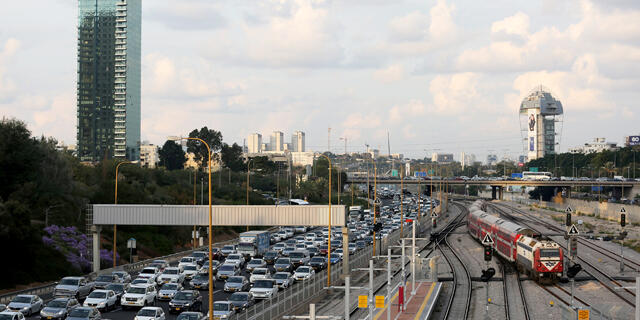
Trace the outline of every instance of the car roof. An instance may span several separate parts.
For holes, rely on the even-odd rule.
[[[36,297],[36,295],[20,294],[16,296],[19,297],[31,297],[29,298],[33,297]]]
[[[156,310],[162,310],[162,308],[161,307],[151,306],[147,306],[140,309]]]
[[[131,288],[145,288],[145,289],[150,286],[154,284],[134,284],[129,287]]]
[[[62,278],[63,279],[81,280],[85,278],[84,277],[76,276],[70,276]]]

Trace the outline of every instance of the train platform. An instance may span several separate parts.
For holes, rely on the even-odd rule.
[[[411,295],[412,288],[410,282],[407,283],[404,290],[404,308],[401,308],[399,297],[399,291],[396,291],[390,302],[383,308],[378,309],[373,320],[387,320],[387,308],[391,307],[391,319],[396,320],[421,320],[428,319],[433,312],[442,286],[442,282],[434,282],[422,281],[416,283],[416,291],[415,295]]]

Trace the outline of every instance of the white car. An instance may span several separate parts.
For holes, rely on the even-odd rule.
[[[184,267],[184,265],[191,264],[197,264],[197,261],[195,257],[190,257],[190,256],[188,257],[183,257],[179,262],[178,267]]]
[[[187,264],[182,266],[185,268],[183,270],[183,274],[185,279],[190,279],[194,276],[200,271],[200,267],[196,264]]]
[[[264,279],[260,280],[256,280],[253,286],[249,291],[255,299],[271,299],[278,291],[278,287],[276,281],[271,279]]]
[[[266,279],[272,279],[272,275],[271,271],[267,268],[255,268],[252,273],[249,280],[252,284],[256,282],[257,280]]]
[[[229,255],[228,255],[225,261],[225,264],[233,264],[237,266],[238,268],[242,268],[244,265],[244,263],[245,261],[243,256],[239,254],[231,254]]]
[[[145,278],[150,279],[155,283],[157,280],[158,275],[160,274],[158,268],[152,267],[146,267],[138,274],[138,278]]]
[[[132,285],[127,292],[123,295],[121,299],[121,303],[123,310],[129,307],[142,307],[155,304],[155,300],[157,295],[155,285]]]
[[[313,268],[309,266],[299,266],[295,271],[293,275],[293,278],[298,281],[309,280],[314,274],[315,276],[315,272]]]
[[[25,319],[24,315],[20,312],[15,312],[7,310],[0,312],[0,319],[5,320],[25,320]]]
[[[95,290],[89,294],[83,303],[83,306],[96,308],[102,312],[105,312],[109,310],[115,309],[117,302],[117,296],[114,291],[110,290]]]
[[[135,320],[165,320],[165,314],[162,308],[158,307],[144,307],[139,310],[134,319]]]
[[[184,281],[185,276],[183,273],[183,269],[179,267],[169,267],[171,268],[166,268],[163,273],[159,276],[157,282],[158,284],[171,283],[177,283],[182,284]]]

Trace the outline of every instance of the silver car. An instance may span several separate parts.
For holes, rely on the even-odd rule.
[[[234,306],[231,302],[227,301],[215,301],[213,305],[213,313],[214,319],[227,319],[231,317],[231,316],[235,314],[234,307]]]
[[[42,299],[36,295],[17,295],[7,306],[8,310],[16,312],[20,312],[28,317],[35,313],[38,313],[42,308],[44,303]]]
[[[278,287],[284,289],[284,288],[288,288],[293,282],[294,281],[290,273],[286,272],[278,272],[274,274],[273,279],[275,280]]]
[[[248,280],[243,276],[231,276],[233,277],[229,277],[225,283],[224,287],[224,291],[227,292],[233,292],[246,291],[248,290],[250,285]]]
[[[78,307],[79,305],[78,301],[74,298],[58,298],[50,301],[40,312],[40,318],[49,320],[54,319],[65,319],[70,311]]]
[[[177,283],[165,283],[158,291],[157,299],[160,300],[170,301],[174,296],[177,292],[183,289],[182,285]]]
[[[228,277],[235,276],[239,274],[238,268],[236,265],[232,264],[223,264],[219,269],[217,275],[218,279],[227,279]]]

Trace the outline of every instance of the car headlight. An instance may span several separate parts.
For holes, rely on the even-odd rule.
[[[140,301],[144,299],[144,297],[138,297],[137,300]]]
[[[26,306],[21,309],[23,310],[28,310],[29,308],[29,306]]]
[[[135,315],[134,320],[139,320],[137,316],[136,317]]]
[[[104,307],[106,303],[104,302],[100,302],[99,304],[98,302],[98,307]]]
[[[65,311],[66,310],[61,310],[57,313],[55,314],[59,315],[64,315]]]

